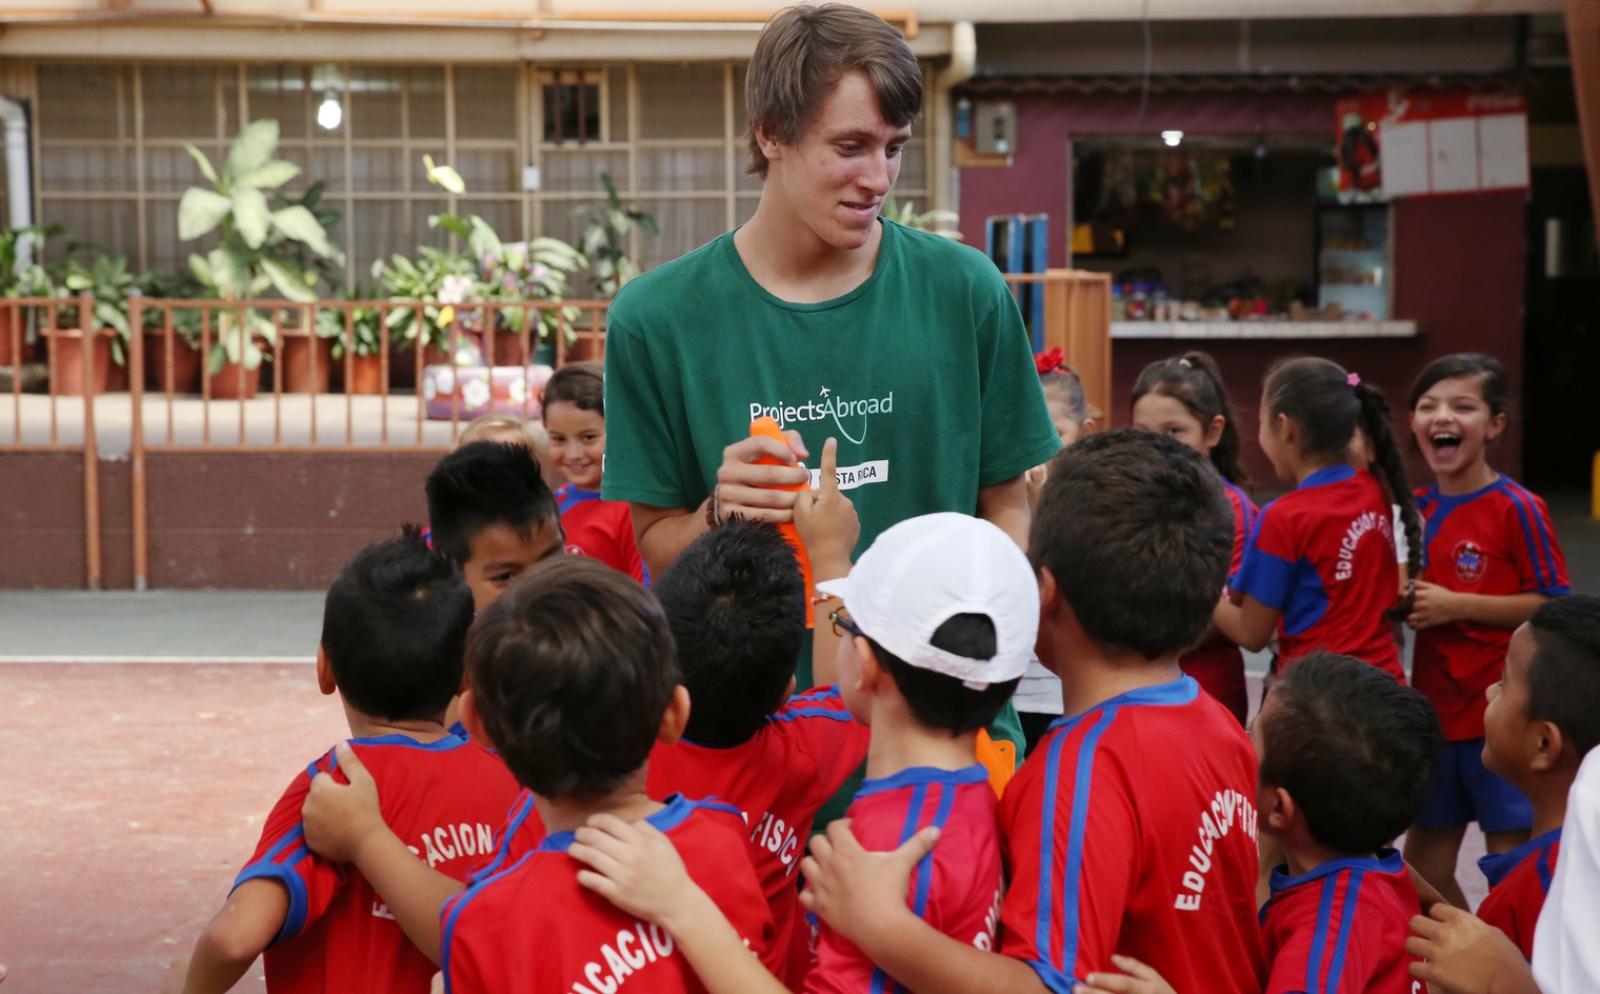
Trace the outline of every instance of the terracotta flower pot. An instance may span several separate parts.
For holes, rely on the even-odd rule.
[[[200,350],[174,331],[172,338],[171,365],[169,373],[165,334],[146,330],[144,334],[143,365],[146,389],[167,393],[199,393],[200,376],[203,364]]]
[[[386,392],[382,374],[382,361],[380,355],[363,356],[351,356],[345,386],[346,393],[361,395],[377,395]]]
[[[74,329],[58,329],[47,332],[52,388],[55,394],[69,396],[83,396],[85,392],[82,346],[82,333]],[[109,335],[98,334],[93,337],[88,388],[89,395],[97,395],[106,392],[112,363]]]
[[[332,358],[332,339],[295,334],[285,334],[280,361],[284,362],[283,377],[283,390],[289,393],[326,393],[329,389],[334,362]]]
[[[252,400],[257,394],[260,378],[260,368],[253,370],[244,368],[241,363],[225,363],[221,370],[214,374],[207,374],[209,395],[212,399],[227,400]]]
[[[398,343],[391,337],[390,385],[398,389],[413,390],[417,385],[417,371],[416,356],[413,349],[400,347]],[[448,355],[444,349],[438,345],[430,342],[423,349],[423,365],[448,364]]]

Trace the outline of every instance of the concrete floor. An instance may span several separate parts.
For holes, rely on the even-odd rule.
[[[174,397],[170,411],[165,395],[146,395],[141,408],[146,445],[274,445],[275,433],[279,444],[289,446],[418,445],[419,401],[415,395],[359,396],[325,395],[286,394],[276,399],[269,392],[247,401],[204,400],[193,396]],[[0,445],[82,445],[85,410],[84,399],[34,394],[0,395]],[[133,407],[129,394],[104,394],[94,399],[95,437],[103,455],[126,453],[131,448]],[[449,420],[421,421],[423,446],[449,446],[456,435]],[[52,406],[55,414],[55,430],[52,436]],[[350,425],[350,440],[346,442],[346,425]],[[382,431],[386,422],[388,429],[387,442]],[[19,407],[21,430],[17,431]]]

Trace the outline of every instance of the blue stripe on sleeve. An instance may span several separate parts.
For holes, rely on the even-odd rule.
[[[1547,896],[1552,882],[1552,870],[1550,864],[1551,847],[1547,844],[1539,850],[1536,866],[1542,892]]]
[[[1345,960],[1356,914],[1359,891],[1364,878],[1364,871],[1356,870],[1350,872],[1349,880],[1340,916],[1340,927],[1325,988],[1326,994],[1336,994]]]
[[[1570,592],[1570,585],[1562,583],[1552,549],[1553,542],[1547,517],[1540,509],[1538,501],[1530,491],[1513,481],[1508,481],[1507,492],[1515,494],[1526,507],[1533,524],[1547,573],[1547,582],[1539,591],[1549,596],[1563,596]]]
[[[521,867],[537,850],[530,850],[500,873],[485,877],[480,881],[446,901],[442,909],[445,919],[441,935],[441,952],[440,965],[446,994],[452,993],[451,961],[454,932],[461,913],[470,901],[482,892],[484,888]]]
[[[1232,588],[1248,595],[1264,605],[1281,612],[1289,600],[1294,571],[1294,563],[1262,550],[1253,543],[1246,547],[1239,572],[1233,580]]]
[[[1535,527],[1530,518],[1530,510],[1523,496],[1514,488],[1508,485],[1504,491],[1513,504],[1519,519],[1530,560],[1533,564],[1537,588],[1542,592],[1553,586],[1553,578],[1547,573],[1546,566],[1535,538]]]
[[[1095,753],[1100,738],[1116,717],[1118,706],[1114,704],[1104,708],[1097,721],[1079,742],[1074,773],[1074,786],[1068,833],[1065,871],[1059,883],[1063,928],[1063,954],[1058,962],[1050,956],[1051,925],[1055,917],[1057,883],[1052,872],[1055,831],[1056,792],[1065,740],[1077,723],[1093,711],[1065,721],[1048,752],[1040,836],[1039,892],[1035,944],[1038,961],[1030,963],[1043,982],[1054,991],[1070,991],[1077,979],[1074,973],[1078,949],[1079,901],[1084,837],[1086,830]]]
[[[913,910],[919,917],[925,917],[934,862],[933,854],[929,853],[920,860],[917,870],[917,882]],[[959,788],[948,783],[939,786],[941,793],[934,817],[931,824],[942,830],[951,812]]]
[[[287,843],[301,839],[303,832],[298,826],[265,856],[244,868],[233,883],[233,890],[250,880],[263,879],[276,881],[286,889],[289,897],[289,907],[279,930],[268,945],[270,947],[297,936],[304,928],[309,906],[309,897],[305,881],[293,868],[310,853],[303,843],[285,852],[281,861],[276,858]]]
[[[1309,954],[1304,991],[1308,994],[1324,994],[1324,988],[1320,982],[1323,972],[1322,967],[1336,885],[1340,874],[1334,874],[1324,878],[1321,897],[1313,939]]]
[[[920,783],[913,789],[900,835],[900,845],[917,832],[926,798],[928,784]],[[883,994],[894,989],[886,974],[879,968],[874,966],[870,986],[870,994]],[[924,862],[931,862],[931,855],[924,858]],[[920,917],[921,907],[914,909]]]
[[[481,869],[471,874],[466,881],[469,886],[496,873],[510,852],[512,841],[524,824],[528,816],[534,809],[534,796],[530,793],[525,793],[520,802],[514,804],[491,862]]]

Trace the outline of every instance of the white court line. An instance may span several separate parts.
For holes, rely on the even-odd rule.
[[[112,655],[74,656],[58,655],[0,655],[0,665],[13,664],[80,664],[103,665],[132,664],[212,664],[235,665],[279,665],[288,664],[299,665],[315,663],[315,656],[200,656]]]

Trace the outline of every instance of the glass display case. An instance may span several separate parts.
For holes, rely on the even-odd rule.
[[[1351,320],[1384,321],[1390,319],[1393,276],[1390,252],[1390,212],[1387,204],[1327,205],[1316,208],[1315,243],[1318,309],[1331,316],[1337,309],[1340,318]]]

